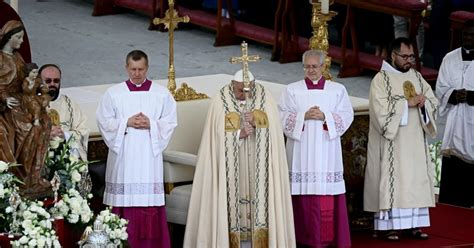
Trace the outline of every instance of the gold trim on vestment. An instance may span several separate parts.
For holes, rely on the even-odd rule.
[[[229,235],[229,242],[230,248],[240,248],[240,233],[238,232],[230,232]]]
[[[266,228],[259,228],[253,232],[252,247],[255,248],[267,248],[268,246],[268,229]]]
[[[240,115],[236,112],[231,112],[225,115],[225,131],[228,132],[232,132],[236,131],[240,129]]]
[[[258,109],[253,111],[253,118],[255,123],[255,127],[258,128],[268,128],[269,124],[268,118],[266,113]]]

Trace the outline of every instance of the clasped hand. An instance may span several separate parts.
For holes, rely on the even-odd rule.
[[[314,106],[310,108],[309,109],[305,114],[304,120],[319,120],[323,121],[325,120],[325,116],[323,112],[320,110],[318,106]]]
[[[141,112],[139,113],[134,115],[129,118],[127,122],[127,127],[130,127],[138,129],[150,129],[150,121],[148,117]]]
[[[251,135],[254,131],[254,128],[247,122],[246,121],[243,125],[242,129],[241,127],[239,138],[241,139],[244,139]]]
[[[459,103],[463,103],[467,102],[467,98],[468,94],[466,90],[466,89],[463,88],[463,89],[456,90],[456,96],[455,94],[456,100]]]
[[[408,106],[411,107],[416,107],[416,106],[421,108],[422,106],[423,108],[425,103],[426,97],[423,95],[420,94],[408,99]]]
[[[253,113],[249,112],[248,113],[244,113],[243,120],[244,121],[243,126],[240,131],[239,139],[244,139],[251,135],[254,131],[255,124],[254,120]]]
[[[55,137],[59,137],[64,139],[65,137],[64,132],[60,126],[53,125],[51,128],[50,136],[50,140],[51,139]]]

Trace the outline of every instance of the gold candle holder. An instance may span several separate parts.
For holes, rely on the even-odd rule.
[[[320,50],[325,52],[326,56],[322,70],[322,73],[325,79],[330,80],[332,79],[329,69],[331,65],[331,58],[328,54],[329,45],[328,38],[328,23],[333,17],[337,15],[337,12],[333,11],[329,11],[326,15],[321,12],[321,2],[318,2],[318,0],[311,0],[312,12],[311,25],[313,29],[312,36],[309,41],[309,45],[310,49]],[[330,5],[333,4],[334,0],[330,1]]]

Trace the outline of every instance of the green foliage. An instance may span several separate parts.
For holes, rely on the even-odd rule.
[[[429,149],[431,160],[432,161],[434,165],[435,177],[435,187],[439,187],[440,186],[441,174],[442,161],[441,156],[441,148],[442,142],[438,141],[434,143],[429,145]]]

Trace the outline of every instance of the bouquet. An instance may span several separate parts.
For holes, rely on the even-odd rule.
[[[20,217],[17,221],[20,224],[17,231],[22,235],[20,239],[10,243],[14,247],[61,247],[55,232],[52,227],[51,215],[43,208],[43,203],[41,202],[24,201],[20,203],[16,214]],[[7,213],[11,213],[15,211],[10,205],[6,210]]]
[[[93,216],[93,213],[89,206],[87,199],[84,199],[78,191],[74,189],[69,189],[66,193],[62,194],[62,199],[55,204],[49,211],[56,217],[63,217],[68,223],[75,224],[77,223],[88,224],[91,220]],[[87,197],[91,198],[92,194],[89,193]]]
[[[101,213],[97,217],[103,224],[104,229],[108,236],[111,242],[118,246],[123,247],[128,238],[127,227],[128,221],[111,212],[110,207],[100,212]]]
[[[6,212],[7,207],[10,206],[10,200],[11,194],[18,191],[18,184],[23,184],[13,173],[9,172],[10,167],[18,166],[18,164],[11,163],[7,163],[3,161],[0,161],[0,232],[5,232],[9,231],[12,220],[12,216]]]
[[[80,160],[77,155],[71,153],[71,144],[74,138],[72,137],[67,141],[58,137],[54,137],[50,142],[49,150],[48,155],[45,162],[45,166],[48,180],[51,180],[53,178],[55,171],[59,175],[60,181],[59,191],[58,191],[60,195],[67,193],[68,189],[75,188],[82,178],[81,174],[87,175],[88,171],[88,163],[90,162]]]

